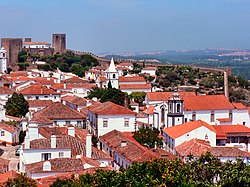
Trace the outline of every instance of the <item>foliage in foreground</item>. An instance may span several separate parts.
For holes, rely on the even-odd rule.
[[[17,177],[13,178],[14,179],[9,179],[5,182],[3,186],[6,187],[35,187],[37,186],[36,181],[30,178],[29,178],[22,174],[18,174]]]
[[[241,160],[234,162],[227,162],[223,164],[209,153],[196,160],[191,161],[184,165],[179,159],[172,161],[168,161],[161,159],[143,163],[136,163],[126,170],[127,171],[121,170],[120,172],[99,170],[94,174],[81,175],[79,179],[57,180],[51,187],[68,186],[74,187],[87,186],[96,186],[109,187],[114,186],[121,187],[125,186],[128,187],[147,186],[176,187],[180,186],[187,187],[199,186],[204,187],[210,187],[214,186],[225,187],[238,187],[250,186],[250,167],[245,165]]]

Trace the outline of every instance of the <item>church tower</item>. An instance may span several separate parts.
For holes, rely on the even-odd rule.
[[[112,87],[113,88],[114,88],[118,89],[119,87],[119,79],[118,72],[115,66],[113,58],[112,57],[111,62],[109,67],[105,72],[106,80],[106,84],[108,88],[109,81]]]
[[[7,71],[7,50],[6,52],[5,48],[2,47],[0,50],[0,73],[6,73]]]
[[[168,112],[167,116],[168,118],[167,127],[170,127],[185,123],[184,122],[184,103],[182,99],[180,99],[179,95],[176,91],[172,96],[173,97],[168,100]]]

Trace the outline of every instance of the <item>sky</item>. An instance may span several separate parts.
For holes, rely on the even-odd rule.
[[[31,37],[33,41],[46,41],[51,43],[53,33],[66,33],[67,37],[67,48],[82,51],[90,52],[99,54],[105,52],[112,53],[168,50],[191,49],[220,48],[229,48],[250,49],[250,0],[39,0],[0,0],[0,37],[18,37],[20,38]]]

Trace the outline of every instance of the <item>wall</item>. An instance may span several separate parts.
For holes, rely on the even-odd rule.
[[[37,94],[39,95],[24,95],[24,98],[27,100],[52,100],[52,102],[57,102],[59,101],[60,103],[61,99],[60,95],[41,95]],[[38,99],[36,98],[37,96],[38,98]]]

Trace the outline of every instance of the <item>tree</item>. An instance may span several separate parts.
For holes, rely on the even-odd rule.
[[[25,116],[28,111],[29,107],[29,105],[27,101],[25,99],[21,93],[19,94],[15,92],[14,92],[12,96],[12,97],[9,98],[6,103],[6,114],[17,117],[20,117]]]
[[[28,187],[35,187],[37,186],[36,181],[32,179],[27,177],[23,174],[18,174],[17,177],[13,178],[14,179],[9,178],[4,184],[4,187],[25,187],[23,186]]]
[[[18,54],[18,62],[22,63],[26,62],[28,55],[26,51],[20,51]]]
[[[145,145],[149,147],[150,148],[154,148],[155,146],[155,142],[158,146],[162,145],[162,139],[158,137],[159,133],[160,133],[158,129],[154,128],[145,127],[144,129],[143,127],[134,133],[133,138],[135,138],[141,145]]]
[[[19,66],[19,71],[26,71],[26,70],[29,65],[29,63],[27,62],[21,62],[16,64]]]
[[[146,93],[145,95],[145,92],[134,92],[129,95],[129,99],[133,99],[135,102],[140,104],[141,106],[143,101],[144,101]]]
[[[109,89],[97,88],[93,88],[95,89],[91,90],[88,96],[89,99],[92,99],[94,97],[98,98],[102,102],[110,101],[119,105],[124,106],[125,96],[125,92],[124,94],[121,90],[114,88]]]

